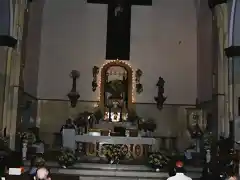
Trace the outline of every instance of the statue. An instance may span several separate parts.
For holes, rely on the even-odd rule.
[[[122,12],[123,14],[124,8],[127,4],[126,5],[126,0],[115,0],[115,2],[114,2],[116,5],[114,11],[114,13],[115,17],[119,17],[121,14]]]
[[[119,16],[120,16],[120,15],[123,11],[123,6],[122,8],[121,4],[118,4],[115,9],[114,13],[116,17]]]
[[[164,86],[165,82],[163,78],[161,77],[159,77],[159,79],[156,85],[158,88],[158,95],[159,96],[155,97],[154,98],[157,103],[157,107],[160,111],[163,107],[163,103],[166,101],[167,97],[164,96]]]
[[[71,74],[70,72],[70,77],[71,77],[73,82],[72,83],[72,88],[70,92],[67,94],[69,95],[67,95],[71,103],[71,107],[73,108],[76,107],[77,102],[80,97],[80,96],[76,89],[76,80],[79,78],[80,74],[77,70],[72,70]]]

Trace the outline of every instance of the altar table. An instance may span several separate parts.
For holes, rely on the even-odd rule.
[[[153,146],[156,142],[155,138],[141,137],[127,137],[107,136],[98,136],[80,135],[76,135],[75,137],[75,141],[78,142],[86,143],[86,154],[88,155],[95,156],[104,157],[104,154],[102,152],[103,148],[103,144],[122,144],[128,151],[132,153],[133,157],[136,159],[141,158],[148,153],[149,149],[149,146]]]
[[[104,144],[139,144],[152,145],[156,143],[156,142],[155,138],[141,137],[128,137],[110,136],[98,136],[80,135],[76,135],[75,137],[75,141],[78,142],[85,142],[89,143],[89,142],[93,143],[100,142],[104,142]]]

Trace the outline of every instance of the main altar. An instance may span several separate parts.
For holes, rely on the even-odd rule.
[[[99,97],[98,102],[91,112],[84,112],[80,114],[75,118],[73,120],[77,128],[76,133],[73,132],[65,133],[65,137],[63,137],[63,146],[70,146],[71,143],[72,149],[76,149],[83,152],[88,156],[93,156],[104,157],[103,150],[103,144],[121,144],[124,150],[130,153],[134,159],[144,158],[154,147],[155,139],[147,134],[146,133],[146,126],[140,117],[137,116],[134,103],[134,95],[137,85],[141,87],[140,81],[141,71],[134,72],[131,66],[124,61],[115,60],[113,61],[108,61],[101,67],[94,66],[92,70],[93,76],[92,87],[93,91],[99,92]],[[152,131],[156,128],[153,121],[150,130]]]

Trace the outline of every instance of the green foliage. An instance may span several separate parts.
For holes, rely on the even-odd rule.
[[[117,97],[120,96],[121,93],[124,92],[125,88],[124,86],[124,82],[121,80],[114,80],[107,82],[105,87],[105,91],[111,93],[113,97]]]
[[[150,165],[155,168],[161,168],[167,165],[170,160],[169,158],[162,153],[160,152],[156,152],[151,154],[150,154],[148,158],[148,161],[149,165]]]
[[[72,150],[67,148],[63,148],[60,152],[60,153],[57,157],[58,162],[60,165],[69,166],[73,166],[71,165],[75,164],[76,160],[77,160],[75,154]]]
[[[128,151],[124,148],[124,145],[116,144],[104,144],[103,147],[103,154],[111,161],[113,162],[111,163],[118,163],[120,159],[121,160],[125,158],[130,156]]]
[[[45,159],[41,156],[40,155],[36,155],[38,156],[34,157],[32,164],[34,166],[39,168],[40,167],[44,167],[46,163]]]
[[[208,132],[203,135],[204,147],[205,150],[210,150],[212,146],[214,141],[214,137],[212,133],[213,132]]]
[[[103,118],[103,115],[100,108],[99,108],[93,113],[97,121],[98,120],[99,120]]]

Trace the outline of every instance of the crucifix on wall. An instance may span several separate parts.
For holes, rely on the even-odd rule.
[[[108,9],[107,30],[106,55],[106,59],[111,60],[117,60],[115,59],[124,60],[129,60],[130,58],[130,44],[131,16],[131,6],[134,5],[140,5],[151,6],[152,4],[152,0],[87,0],[88,3],[107,4],[108,4]]]

